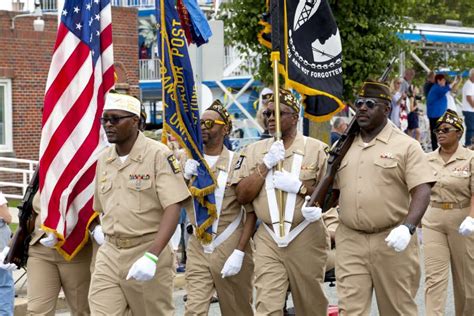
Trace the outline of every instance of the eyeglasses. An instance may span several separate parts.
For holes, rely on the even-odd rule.
[[[272,115],[275,116],[275,111],[271,110],[268,110],[268,109],[264,111],[263,110],[262,115],[263,115],[267,118],[270,118]],[[295,114],[297,113],[293,112],[280,111],[280,116],[282,116],[286,114]]]
[[[366,98],[368,99],[359,98],[358,100],[357,98],[354,104],[357,109],[361,108],[363,104],[367,104],[366,105],[368,109],[372,109],[378,104],[384,104],[380,102],[375,101],[377,100]]]
[[[450,132],[458,131],[458,129],[454,128],[444,127],[446,128],[438,128],[433,131],[436,134],[446,134]]]
[[[225,122],[224,122],[220,120],[214,120],[209,119],[205,120],[201,120],[200,122],[201,128],[204,127],[207,129],[211,129],[215,124],[220,125],[225,125]]]
[[[118,116],[104,117],[100,118],[100,121],[102,125],[104,125],[108,122],[109,122],[113,125],[117,125],[122,119],[129,118],[136,116],[135,114],[131,114],[131,115],[122,116]]]

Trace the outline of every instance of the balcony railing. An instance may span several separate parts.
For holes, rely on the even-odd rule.
[[[130,7],[148,8],[152,8],[155,7],[155,0],[112,0],[111,2],[113,6]]]
[[[160,63],[159,59],[140,59],[139,62],[139,80],[160,80],[160,77],[161,78],[159,65]]]
[[[58,10],[57,5],[57,1],[55,0],[42,0],[42,10],[45,11],[49,12],[53,12]]]
[[[240,54],[234,49],[230,47],[225,47],[224,66],[223,72],[225,77],[229,77],[252,76],[252,74],[249,70],[258,62],[258,56],[244,56]],[[160,67],[159,59],[155,58],[151,59],[139,59],[139,80],[143,81],[148,80],[161,80],[160,72],[159,65]]]

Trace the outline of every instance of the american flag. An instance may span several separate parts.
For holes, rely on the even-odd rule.
[[[94,183],[97,155],[103,147],[103,139],[99,120],[102,114],[106,94],[114,85],[113,49],[112,42],[111,7],[110,0],[66,0],[62,12],[47,82],[44,104],[40,150],[40,184],[42,229],[54,232],[60,241],[56,249],[67,259],[71,259],[80,250],[87,240],[87,228],[96,215],[92,207],[94,188]]]

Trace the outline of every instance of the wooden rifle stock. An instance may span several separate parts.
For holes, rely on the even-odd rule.
[[[32,233],[35,227],[36,214],[33,208],[33,199],[39,187],[39,176],[38,172],[39,168],[37,168],[27,188],[21,203],[18,207],[19,211],[19,225],[12,239],[9,252],[4,262],[17,264],[18,268],[25,266],[28,258],[28,251]]]

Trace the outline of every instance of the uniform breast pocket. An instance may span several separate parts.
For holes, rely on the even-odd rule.
[[[103,195],[104,195],[110,192],[112,188],[112,182],[105,182],[101,184],[99,188],[99,192]]]
[[[317,168],[315,167],[302,167],[300,174],[300,180],[303,181],[310,181],[313,186],[318,180],[317,177]]]
[[[469,186],[470,182],[470,172],[468,171],[464,172],[462,171],[458,171],[460,172],[455,172],[451,173],[450,177],[450,184],[455,185],[462,185]]]
[[[151,188],[152,184],[152,181],[150,180],[132,180],[127,183],[127,186],[130,190],[139,192],[144,191]]]
[[[374,161],[375,169],[376,174],[374,176],[373,181],[380,185],[388,185],[393,184],[393,182],[397,176],[397,170],[398,162],[393,159],[379,159]]]
[[[130,198],[126,203],[130,203],[129,208],[134,210],[138,213],[147,211],[155,206],[156,202],[156,193],[152,189],[152,180],[130,180],[127,184],[128,191]]]

